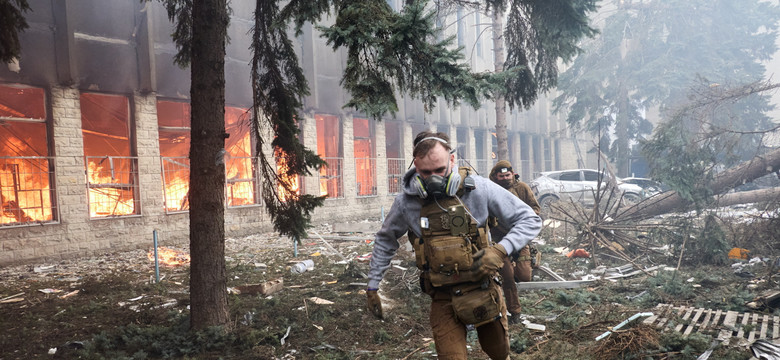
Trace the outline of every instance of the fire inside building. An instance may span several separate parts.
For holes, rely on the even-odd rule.
[[[0,67],[0,265],[57,259],[149,246],[155,229],[165,242],[187,242],[190,132],[189,69],[180,68],[172,62],[177,49],[171,40],[172,26],[161,3],[132,0],[29,0],[32,10],[25,16],[30,27],[21,33],[22,53],[18,60]],[[431,113],[425,113],[420,102],[402,95],[399,99],[399,113],[377,122],[343,107],[350,96],[338,86],[344,65],[344,54],[332,50],[309,23],[295,41],[312,92],[306,99],[300,140],[329,164],[318,173],[292,180],[299,193],[329,196],[324,205],[313,214],[313,221],[353,221],[379,217],[400,190],[401,175],[410,167],[412,138],[419,132],[428,129],[447,133],[456,145],[459,162],[485,175],[495,161],[494,106],[487,102],[479,110],[466,107],[453,108],[442,101]],[[227,236],[240,236],[271,230],[270,219],[263,209],[259,195],[262,184],[256,166],[258,156],[274,157],[280,173],[285,170],[284,156],[268,148],[263,154],[255,154],[255,140],[250,135],[249,30],[252,24],[253,2],[233,2],[226,61],[226,93],[225,126],[230,135],[225,144],[225,217]],[[530,180],[534,172],[576,167],[575,146],[562,120],[550,115],[544,96],[532,110],[508,112],[510,159],[523,180]],[[491,71],[493,62],[488,16],[462,9],[441,14],[444,35],[454,35],[475,71]],[[585,164],[596,164],[591,155],[585,155]],[[396,10],[402,0],[390,0]]]

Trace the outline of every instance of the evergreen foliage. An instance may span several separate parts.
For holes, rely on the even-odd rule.
[[[763,63],[776,51],[775,40],[780,11],[774,3],[757,0],[735,2],[728,0],[656,0],[652,1],[624,1],[609,3],[610,8],[603,11],[606,16],[600,37],[584,45],[585,50],[561,76],[559,88],[563,93],[555,99],[554,105],[557,112],[566,112],[569,125],[594,133],[615,127],[617,135],[611,141],[609,156],[618,162],[618,171],[622,170],[620,163],[626,164],[631,139],[640,139],[652,129],[646,118],[646,112],[656,107],[663,109],[673,108],[686,101],[685,94],[703,78],[709,79],[711,84],[728,84],[739,85],[762,80],[765,69]],[[767,97],[757,97],[751,102],[742,102],[738,118],[747,128],[759,126],[767,120],[764,112],[769,106]]]
[[[777,128],[764,113],[772,108],[766,103],[765,92],[778,86],[760,82],[732,88],[714,83],[700,77],[697,84],[686,97],[689,102],[668,112],[667,121],[659,125],[650,139],[642,142],[642,153],[648,159],[652,177],[672,188],[684,199],[694,204],[700,210],[711,200],[712,194],[709,185],[719,171],[754,157],[761,149],[763,134]]]
[[[379,119],[387,113],[394,114],[398,109],[395,96],[395,89],[421,99],[427,112],[432,109],[441,95],[450,104],[457,105],[462,98],[473,107],[478,108],[480,95],[486,94],[487,84],[483,75],[472,73],[467,64],[463,63],[462,49],[452,49],[453,36],[437,42],[438,31],[435,27],[435,13],[425,10],[425,1],[410,2],[400,13],[393,12],[385,0],[347,0],[339,3],[335,24],[329,27],[319,27],[329,44],[336,50],[342,47],[347,49],[347,64],[341,83],[352,95],[352,99],[344,106],[353,108],[375,119]]]
[[[270,142],[276,156],[283,156],[286,167],[286,174],[277,174],[275,165],[264,156],[259,157],[261,173],[266,184],[279,184],[289,196],[286,200],[281,198],[275,186],[263,186],[262,194],[266,207],[274,220],[274,227],[280,234],[292,236],[297,239],[304,238],[309,225],[311,212],[318,206],[322,205],[324,198],[310,195],[297,195],[292,188],[291,180],[300,174],[310,175],[309,167],[318,169],[326,163],[310,150],[305,148],[298,139],[299,129],[295,120],[301,118],[302,98],[309,94],[308,85],[286,32],[286,23],[282,19],[276,2],[257,0],[251,48],[253,54],[252,65],[252,84],[254,104],[253,111],[253,129],[258,140],[256,153],[262,154],[264,146],[269,142],[261,129],[267,126],[273,129],[274,138]]]
[[[24,13],[30,10],[27,0],[0,0],[0,62],[7,63],[20,56],[21,50],[18,33],[29,27],[24,17]]]
[[[506,99],[511,109],[516,105],[528,109],[536,100],[540,92],[545,92],[557,85],[558,77],[558,60],[568,62],[582,51],[577,44],[583,36],[592,37],[598,32],[588,25],[587,14],[596,10],[596,0],[578,1],[561,0],[549,1],[516,1],[509,1],[509,12],[505,36],[507,48],[507,56],[504,68],[507,75],[505,79]]]

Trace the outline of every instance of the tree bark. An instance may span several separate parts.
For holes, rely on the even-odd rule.
[[[497,156],[497,160],[509,160],[507,127],[505,98],[503,94],[498,94],[495,98],[496,120]],[[503,71],[504,65],[503,22],[504,13],[498,8],[494,6],[492,29],[493,36],[494,58],[495,73],[499,73]]]
[[[709,186],[713,194],[723,194],[737,186],[747,183],[755,179],[776,171],[780,168],[780,148],[763,155],[755,157],[749,161],[740,164],[717,175]],[[632,220],[637,221],[650,218],[659,215],[679,211],[683,211],[689,208],[690,203],[682,198],[673,190],[656,195],[629,208],[616,216],[614,220]]]
[[[766,189],[762,189],[750,191],[745,191],[730,193],[720,196],[715,202],[720,206],[729,206],[733,205],[751,203],[772,201],[776,201],[780,200],[780,188],[768,188]]]
[[[190,152],[190,247],[191,255],[190,284],[191,328],[196,329],[227,324],[229,319],[226,289],[224,211],[225,205],[224,194],[225,178],[224,155],[225,132],[224,105],[225,79],[224,74],[225,42],[228,20],[226,0],[194,0],[192,5],[191,74],[191,133],[192,138]]]

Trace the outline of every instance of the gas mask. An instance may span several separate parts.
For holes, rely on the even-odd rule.
[[[418,174],[413,181],[412,186],[417,189],[418,196],[423,199],[432,196],[437,199],[455,196],[459,187],[461,180],[460,174],[456,171],[451,171],[447,176],[434,175],[430,175],[427,179],[423,180]]]
[[[439,175],[433,174],[424,180],[424,184],[426,191],[436,199],[440,199],[448,195],[447,188],[447,184],[450,176],[444,177]]]
[[[509,189],[512,184],[512,180],[511,178],[509,179],[496,180],[496,183],[506,189]]]

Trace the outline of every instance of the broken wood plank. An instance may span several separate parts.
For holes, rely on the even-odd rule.
[[[773,326],[772,339],[775,339],[780,338],[780,317],[778,316],[773,316]]]
[[[700,308],[698,309],[697,309],[695,314],[692,319],[688,327],[683,334],[685,336],[689,335],[697,324],[700,317],[705,310],[706,309]]]
[[[681,320],[680,319],[680,324],[679,324],[675,327],[675,331],[679,333],[691,315],[694,310],[694,308],[687,308],[685,314]]]
[[[736,336],[742,338],[744,335],[744,331],[745,327],[748,323],[750,317],[750,313],[745,313],[742,316],[741,326],[742,325],[738,330]]]
[[[722,330],[719,332],[718,339],[722,341],[726,345],[727,345],[732,334],[739,314],[735,311],[728,311],[724,319],[723,326]]]
[[[760,333],[759,338],[762,339],[766,339],[767,332],[768,328],[769,316],[766,314],[764,314],[762,324]]]
[[[757,313],[753,313],[751,318],[749,322],[752,327],[750,331],[747,340],[751,343],[756,340],[755,337],[756,333],[756,329],[758,329],[758,315]]]
[[[713,317],[713,311],[712,309],[708,309],[700,327],[699,326],[700,331],[706,329],[707,326],[709,322]]]

